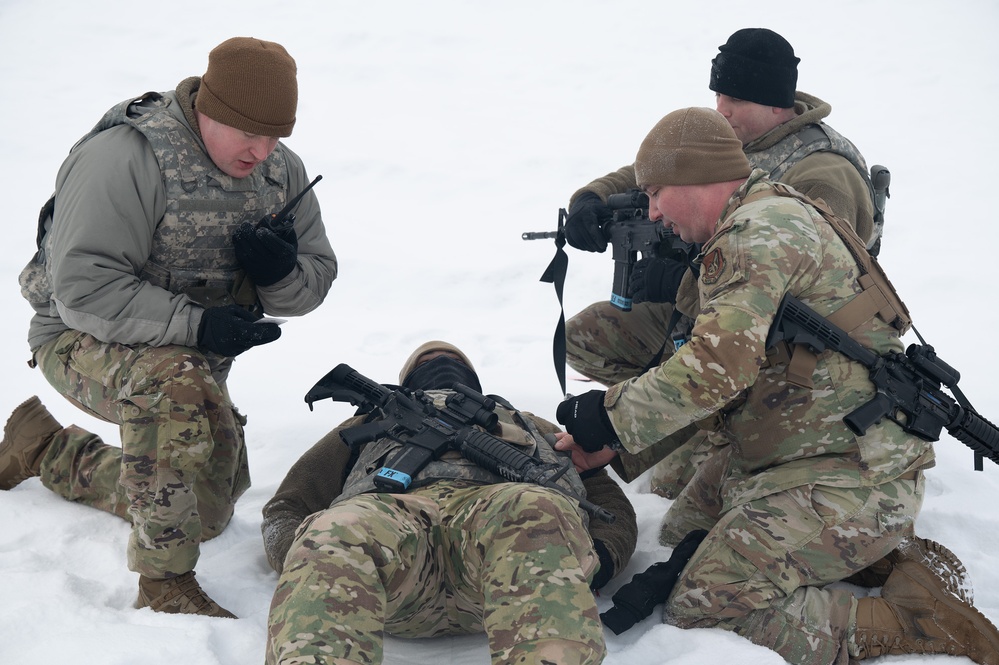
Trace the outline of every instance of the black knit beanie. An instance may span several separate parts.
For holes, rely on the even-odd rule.
[[[746,28],[733,33],[725,44],[719,47],[719,53],[712,61],[709,89],[717,93],[767,106],[786,108],[793,108],[797,79],[797,65],[801,60],[794,55],[793,47],[779,34],[764,28]]]

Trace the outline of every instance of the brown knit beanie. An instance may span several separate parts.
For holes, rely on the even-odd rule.
[[[743,151],[742,144],[725,118],[715,110],[707,108],[688,108],[672,112],[659,121],[642,142],[635,160],[636,179],[639,187],[654,185],[692,185],[731,181],[747,177],[751,171],[750,164]]]
[[[210,51],[207,71],[202,78],[195,102],[196,109],[215,121],[248,133],[270,137],[289,137],[295,123],[298,96],[295,61],[280,44],[252,38],[236,37],[225,41]]]

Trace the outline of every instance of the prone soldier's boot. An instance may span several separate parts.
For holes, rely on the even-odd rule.
[[[968,657],[975,662],[985,665],[999,665],[999,630],[973,606],[948,592],[942,580],[933,572],[916,561],[903,561],[896,566],[883,587],[882,597],[858,598],[856,624],[853,639],[858,652],[857,660],[887,655],[920,654],[943,654]]]
[[[33,396],[14,409],[5,426],[3,439],[0,443],[0,489],[9,490],[25,480],[40,474],[41,460],[53,437],[63,427],[52,417],[37,396]]]
[[[913,537],[905,539],[890,553],[867,568],[859,571],[843,581],[867,588],[882,587],[895,567],[903,561],[913,560],[921,563],[940,578],[944,583],[948,592],[969,604],[973,604],[973,588],[965,567],[958,557],[946,547],[930,539]]]
[[[181,575],[165,579],[155,579],[140,575],[138,597],[134,605],[136,609],[150,607],[153,611],[166,613],[197,614],[207,616],[237,619],[234,614],[223,608],[211,599],[196,580],[194,570]]]

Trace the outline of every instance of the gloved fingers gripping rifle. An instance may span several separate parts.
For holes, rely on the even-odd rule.
[[[372,415],[374,419],[341,432],[342,440],[353,449],[381,437],[389,437],[403,444],[402,449],[375,474],[375,486],[387,492],[404,492],[422,468],[448,450],[456,450],[467,459],[511,482],[532,483],[565,493],[556,482],[570,467],[568,458],[562,464],[546,463],[477,428],[490,429],[496,425],[495,401],[462,384],[455,384],[453,393],[446,398],[444,409],[438,408],[431,397],[419,390],[409,394],[377,383],[341,363],[325,376],[307,393],[305,399],[311,410],[313,402],[326,398],[349,403]],[[612,513],[582,498],[573,497],[585,511],[597,518],[612,523],[615,519]]]
[[[860,436],[871,426],[886,418],[896,423],[905,431],[927,441],[938,441],[942,427],[976,453],[975,468],[981,470],[981,458],[986,457],[999,465],[999,429],[975,411],[957,386],[960,376],[959,372],[937,357],[932,346],[925,344],[912,344],[902,353],[879,355],[850,338],[848,334],[790,294],[785,294],[765,343],[768,350],[781,341],[791,344],[803,344],[816,354],[828,349],[840,352],[867,367],[876,390],[875,396],[845,417],[844,422],[851,431]],[[941,384],[949,388],[957,400],[940,390]]]
[[[587,191],[577,196],[570,206],[567,215],[565,227],[565,234],[567,242],[572,246],[583,251],[602,253],[606,250],[608,239],[603,231],[603,227],[613,214],[599,195],[593,192]]]
[[[610,218],[602,224],[601,231],[611,246],[614,270],[610,301],[613,306],[624,311],[631,311],[633,303],[632,282],[631,276],[640,255],[644,258],[655,256],[672,259],[689,266],[693,246],[683,241],[662,223],[650,220],[648,212],[649,204],[647,195],[639,189],[632,189],[627,192],[608,196],[605,206],[611,213]],[[524,240],[558,238],[558,232],[526,232],[521,235]]]

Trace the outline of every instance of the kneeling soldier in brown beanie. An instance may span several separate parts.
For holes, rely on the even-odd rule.
[[[204,593],[194,575],[202,542],[220,534],[232,517],[235,501],[250,485],[243,425],[247,422],[232,403],[226,383],[233,357],[281,335],[275,323],[253,323],[264,314],[297,317],[320,306],[337,274],[337,260],[328,240],[315,194],[309,191],[295,208],[293,224],[274,228],[260,223],[305,189],[310,181],[301,159],[278,139],[290,136],[295,125],[298,94],[295,61],[280,44],[237,36],[212,49],[204,76],[186,78],[172,91],[131,97],[112,108],[74,147],[58,172],[55,194],[42,210],[37,254],[21,274],[22,293],[36,311],[28,330],[32,360],[56,391],[89,414],[120,425],[121,447],[110,446],[78,426],[62,427],[35,396],[17,408],[8,421],[0,448],[0,489],[9,489],[33,475],[59,496],[119,515],[133,525],[127,553],[128,567],[140,575],[137,606],[165,612],[234,617]]]
[[[650,218],[671,226],[684,240],[702,244],[697,285],[701,306],[694,321],[690,340],[659,366],[638,377],[566,400],[556,414],[570,435],[555,447],[572,451],[578,468],[610,463],[629,482],[687,440],[694,429],[706,430],[719,450],[702,467],[689,490],[707,534],[683,570],[666,603],[665,621],[684,628],[722,627],[769,648],[797,665],[832,665],[889,654],[934,653],[967,656],[977,663],[999,665],[999,630],[953,585],[954,559],[945,549],[913,541],[910,534],[924,498],[924,471],[935,464],[933,445],[885,417],[857,435],[843,418],[874,398],[868,368],[839,352],[809,353],[806,344],[767,349],[768,334],[786,294],[801,300],[822,316],[840,320],[855,341],[879,355],[904,350],[900,338],[911,325],[907,310],[850,225],[823,205],[751,168],[736,135],[721,113],[693,107],[668,114],[652,129],[638,151],[635,166],[638,183],[648,195]],[[830,586],[878,563],[886,564],[881,597],[857,597],[848,589]]]

